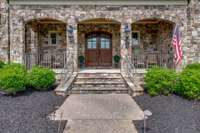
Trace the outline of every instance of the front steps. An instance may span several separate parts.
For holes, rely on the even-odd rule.
[[[143,87],[144,85],[144,72],[139,72],[134,74],[134,78],[127,77],[127,75],[117,69],[85,69],[78,72],[79,73],[74,73],[68,81],[62,85],[59,85],[56,90],[55,89],[56,94],[66,96],[66,95],[75,94],[85,94],[92,93],[96,94],[113,93],[128,93],[132,96],[142,95],[144,91]]]
[[[100,72],[101,73],[96,72],[98,73],[79,73],[75,80],[73,84],[73,86],[70,93],[75,94],[93,93],[128,93],[128,88],[125,82],[120,73],[106,73]]]

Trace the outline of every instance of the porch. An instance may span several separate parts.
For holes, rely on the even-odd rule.
[[[24,61],[27,68],[30,68],[35,65],[43,66],[49,68],[60,70],[68,69],[70,64],[75,72],[81,69],[118,69],[121,71],[127,64],[131,64],[135,71],[144,73],[146,69],[150,68],[153,66],[165,67],[170,68],[174,68],[173,59],[173,52],[171,44],[174,23],[165,20],[157,19],[146,19],[135,22],[130,25],[122,25],[118,22],[113,20],[98,18],[99,19],[94,19],[82,21],[77,24],[77,32],[72,26],[58,20],[48,19],[34,20],[26,23],[25,46]],[[116,55],[121,59],[117,65],[114,58]],[[124,42],[128,51],[124,56]],[[74,41],[78,42],[72,46],[69,44]],[[128,60],[124,61],[127,56]]]

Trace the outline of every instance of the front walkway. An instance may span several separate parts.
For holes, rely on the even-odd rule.
[[[63,114],[62,120],[68,120],[64,133],[137,133],[137,132],[133,123],[131,122],[134,120],[142,120],[143,118],[143,113],[142,111],[135,101],[127,94],[90,94],[82,95],[76,94],[78,95],[70,95],[66,100],[62,106],[56,111],[56,120],[57,120],[61,119],[60,114]]]

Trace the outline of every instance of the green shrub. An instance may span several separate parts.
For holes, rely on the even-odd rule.
[[[187,65],[185,69],[196,69],[200,70],[200,63],[195,63]]]
[[[36,66],[37,67],[33,67],[32,70],[28,73],[28,77],[29,85],[30,86],[37,90],[45,90],[49,89],[49,87],[53,86],[56,80],[55,77],[55,73],[51,70],[50,69]]]
[[[83,56],[79,56],[78,59],[80,64],[83,64],[85,60],[85,57]]]
[[[0,70],[0,90],[1,90],[9,94],[16,94],[17,92],[24,91],[26,88],[26,83],[27,85],[26,78],[26,70],[24,66],[19,64],[9,64],[11,65],[6,65],[1,69]]]
[[[112,58],[114,58],[114,62],[117,63],[119,63],[121,58],[119,55],[116,55]]]
[[[4,62],[0,60],[0,68],[1,68],[6,64]]]
[[[172,70],[165,68],[154,68],[156,67],[148,69],[144,79],[145,79],[145,86],[147,90],[148,93],[152,96],[156,96],[161,94],[166,95],[167,95],[173,92],[173,87],[177,78],[176,73]]]
[[[200,100],[200,70],[195,68],[197,67],[192,65],[191,64],[191,68],[190,66],[185,69],[179,74],[179,78],[178,83],[177,81],[174,91],[175,89],[175,93],[179,95],[188,99],[193,99]],[[196,69],[193,69],[194,68]]]

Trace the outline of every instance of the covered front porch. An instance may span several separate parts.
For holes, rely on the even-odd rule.
[[[110,70],[115,69],[122,71],[127,68],[126,65],[131,65],[133,69],[140,73],[144,73],[146,69],[155,66],[171,68],[174,68],[173,57],[173,50],[171,46],[172,37],[173,33],[174,23],[166,20],[158,19],[143,19],[130,24],[126,23],[121,23],[114,20],[102,18],[95,18],[97,19],[92,19],[81,21],[75,25],[67,25],[67,23],[53,19],[46,19],[32,20],[26,23],[25,28],[25,47],[24,60],[27,68],[30,68],[35,65],[38,65],[58,70],[71,69],[70,71],[88,70],[102,69],[102,70],[106,69]]]

